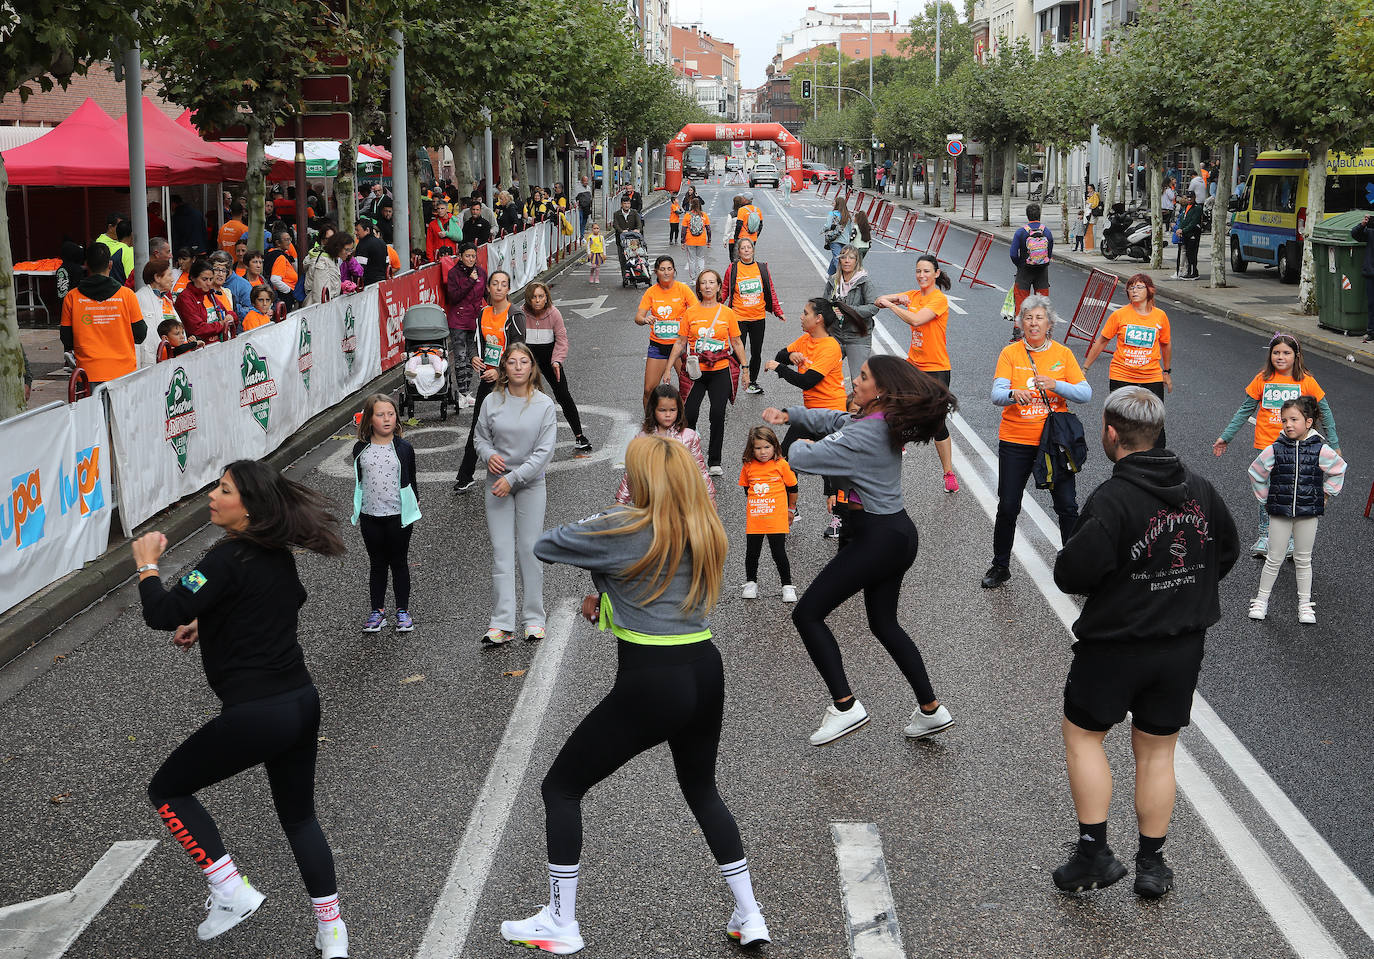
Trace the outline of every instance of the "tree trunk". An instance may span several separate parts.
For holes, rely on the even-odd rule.
[[[409,225],[412,255],[417,251],[423,253],[425,249],[425,237],[427,226],[423,218],[422,194],[418,166],[413,162],[407,163],[408,187]],[[410,264],[402,264],[402,269],[410,269]]]
[[[1210,286],[1214,288],[1227,287],[1227,275],[1229,244],[1229,217],[1226,210],[1226,201],[1231,191],[1231,163],[1220,163],[1217,176],[1215,202],[1213,210],[1213,249]],[[1224,144],[1229,154],[1233,148],[1233,144]]]
[[[532,195],[533,185],[529,177],[528,168],[528,160],[525,148],[525,140],[523,136],[512,137],[512,149],[514,157],[514,169],[521,185],[521,203]]]
[[[6,195],[9,186],[2,156],[0,158],[0,420],[16,415],[26,408],[24,396],[23,379],[25,360],[18,330],[16,297]]]
[[[465,131],[456,132],[450,142],[449,147],[452,153],[454,170],[453,180],[460,191],[469,191],[475,188],[479,176],[475,176],[471,166],[469,136]]]
[[[1068,150],[1060,148],[1056,150],[1058,162],[1058,168],[1056,186],[1059,192],[1061,211],[1061,221],[1064,225],[1064,240],[1068,239],[1069,212],[1068,197]]]
[[[339,149],[338,172],[334,186],[336,207],[335,218],[340,230],[351,234],[356,215],[358,186],[357,175],[357,148],[361,138],[361,127],[356,117],[351,128],[352,136],[347,140],[340,143]]]
[[[1016,143],[1005,144],[1004,155],[1003,185],[1000,227],[1011,227],[1011,191],[1015,175],[1016,165]]]
[[[1163,260],[1164,236],[1164,225],[1162,212],[1163,171],[1160,161],[1150,153],[1150,171],[1148,187],[1150,194],[1150,205],[1152,229],[1152,243],[1150,268],[1154,270],[1162,269]]]
[[[932,201],[931,194],[931,185],[930,164],[926,159],[922,158],[921,163],[922,182],[924,187],[924,204],[929,207]],[[936,191],[936,201],[938,204],[938,185]]]
[[[249,249],[267,252],[258,246],[266,228],[265,215],[266,182],[265,173],[267,165],[263,138],[259,127],[251,118],[247,124],[247,166],[245,186],[245,196],[248,213],[248,225]]]
[[[943,208],[942,194],[945,165],[945,161],[944,157],[940,157],[935,162],[934,167],[933,178],[928,170],[927,181],[934,179],[934,205]],[[930,203],[929,192],[927,198],[927,203]]]
[[[1308,176],[1308,201],[1307,214],[1302,234],[1301,276],[1298,293],[1298,311],[1307,315],[1315,315],[1318,311],[1316,298],[1315,263],[1311,236],[1315,226],[1322,222],[1324,211],[1324,198],[1329,147],[1321,144],[1321,148],[1310,153]]]
[[[985,151],[981,164],[982,170],[982,218],[984,222],[988,222],[990,218],[989,211],[989,201],[990,189],[989,185],[990,175],[990,170],[988,162],[988,157]]]
[[[1108,145],[1108,179],[1102,194],[1106,211],[1110,209],[1116,201],[1119,169],[1117,162],[1117,144],[1113,142]]]

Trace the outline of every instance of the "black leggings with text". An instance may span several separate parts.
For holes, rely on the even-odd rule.
[[[762,354],[766,325],[766,317],[755,320],[739,320],[739,325],[741,336],[749,355],[749,380],[750,384],[757,383],[761,370]]]
[[[876,516],[860,509],[851,509],[846,522],[851,538],[808,587],[791,615],[807,650],[835,701],[851,696],[837,641],[824,619],[848,599],[862,590],[869,627],[908,680],[921,705],[936,699],[921,654],[898,620],[899,596],[904,575],[914,561],[918,550],[918,532],[906,512]]]
[[[414,526],[402,526],[400,514],[378,517],[363,513],[359,515],[359,528],[370,560],[369,587],[370,609],[383,611],[389,572],[393,583],[396,610],[408,610],[411,586],[408,559],[408,550]]]
[[[319,898],[337,894],[333,855],[317,819],[314,806],[315,769],[320,718],[320,700],[315,686],[310,684],[286,693],[224,707],[223,712],[200,728],[169,756],[150,782],[147,795],[173,837],[203,869],[227,853],[214,821],[194,794],[260,764],[265,767],[278,819],[288,840],[310,897]]]
[[[618,641],[619,664],[613,689],[576,728],[558,754],[541,786],[546,814],[548,862],[559,866],[580,863],[582,840],[581,802],[586,793],[636,756],[666,741],[671,751],[680,788],[718,864],[733,863],[745,858],[737,824],[716,788],[716,764],[724,707],[723,664],[718,650],[710,640],[678,646],[653,647]]]

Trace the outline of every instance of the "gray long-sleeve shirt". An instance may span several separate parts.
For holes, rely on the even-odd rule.
[[[613,618],[616,626],[654,636],[669,636],[696,633],[710,628],[706,610],[699,606],[684,612],[682,605],[690,589],[692,569],[690,553],[685,549],[677,568],[663,593],[651,601],[643,598],[648,585],[644,580],[623,578],[622,572],[647,553],[653,540],[653,524],[631,533],[610,533],[598,535],[599,531],[615,528],[627,521],[627,506],[614,508],[581,521],[547,530],[534,544],[534,553],[544,563],[564,563],[588,570],[597,589],[609,596],[613,609]]]
[[[498,453],[504,458],[507,471],[504,475],[513,490],[543,482],[545,471],[552,458],[556,433],[556,417],[554,402],[542,392],[533,391],[528,399],[501,392],[492,392],[484,402],[474,430],[474,446],[483,464]],[[487,480],[490,485],[500,478],[488,472]]]
[[[901,451],[892,448],[886,423],[880,413],[857,419],[842,411],[788,407],[789,422],[824,438],[811,444],[797,443],[790,448],[788,461],[794,470],[838,478],[849,488],[857,492],[865,511],[877,515],[896,514],[904,509],[901,479],[902,461]]]

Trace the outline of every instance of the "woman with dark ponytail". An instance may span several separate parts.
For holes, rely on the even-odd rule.
[[[345,551],[327,500],[260,461],[242,460],[230,464],[209,494],[210,520],[227,535],[168,590],[160,580],[158,561],[168,545],[162,532],[147,533],[132,544],[145,620],[152,629],[174,631],[173,643],[185,651],[199,642],[207,680],[223,704],[223,710],[176,749],[153,777],[147,794],[170,833],[202,870],[208,884],[207,915],[197,931],[203,941],[219,935],[253,914],[266,898],[237,869],[212,818],[194,794],[260,764],[265,767],[276,811],[304,880],[317,922],[315,944],[324,959],[348,957],[348,936],[340,912],[332,852],[315,815],[313,790],[321,704],[297,639],[298,611],[308,597],[296,570],[293,547],[333,556]]]
[[[835,477],[847,493],[850,537],[808,588],[791,615],[811,658],[827,684],[832,700],[810,742],[820,747],[864,726],[870,718],[849,687],[837,643],[824,619],[849,598],[862,590],[870,627],[913,687],[918,705],[904,731],[909,738],[921,738],[943,731],[954,724],[949,712],[936,697],[919,651],[899,622],[897,612],[902,581],[917,553],[919,535],[904,507],[901,478],[903,446],[908,442],[930,442],[958,402],[942,383],[895,356],[870,356],[854,384],[853,399],[859,413],[800,407],[764,410],[763,419],[772,424],[801,428],[821,439],[796,441],[788,458],[793,470]]]

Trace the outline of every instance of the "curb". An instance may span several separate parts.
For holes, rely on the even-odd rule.
[[[1269,319],[1244,311],[1220,307],[1196,295],[1169,287],[1156,285],[1156,298],[1172,301],[1218,319],[1268,334],[1274,333],[1274,323]],[[1344,363],[1352,363],[1374,373],[1374,353],[1364,350],[1348,350],[1343,342],[1330,340],[1325,337],[1304,336],[1304,349]],[[1055,255],[1057,261],[1087,270],[1100,269],[1100,265],[1072,253]],[[979,228],[949,219],[950,227],[974,234],[982,232]],[[926,214],[929,208],[911,206],[904,202],[898,202],[894,205]],[[1008,242],[1005,238],[992,234],[998,242]]]
[[[121,538],[102,555],[0,616],[0,669],[41,642],[67,622],[133,578],[127,540]],[[264,458],[279,469],[290,465],[336,433],[369,394],[394,390],[401,380],[402,368],[399,364],[337,404],[313,416],[287,442]],[[164,533],[172,545],[184,541],[208,522],[201,490],[164,509],[135,530],[135,536],[155,529]],[[538,275],[538,279],[547,282],[578,263],[586,254],[576,253]]]

